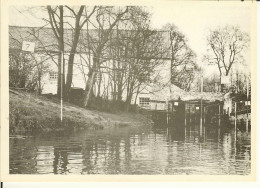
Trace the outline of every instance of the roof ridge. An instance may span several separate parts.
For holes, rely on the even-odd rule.
[[[24,28],[35,28],[39,29],[37,28],[48,29],[52,29],[51,27],[41,26],[43,27],[37,26],[22,26],[10,25],[7,27]],[[166,33],[171,31],[166,30],[163,30],[151,29],[151,31],[164,32]],[[131,29],[118,29],[121,31],[137,31],[139,30]],[[63,28],[66,30],[74,30],[71,28]],[[91,30],[99,30],[97,29],[88,29]],[[83,28],[82,30],[87,31],[85,30],[88,30]],[[111,30],[115,30],[117,29],[113,29]]]

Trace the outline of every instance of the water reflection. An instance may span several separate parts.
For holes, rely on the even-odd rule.
[[[88,130],[84,132],[78,132],[59,134],[47,134],[30,137],[10,136],[10,173],[13,174],[111,174],[214,174],[250,174],[251,154],[250,133],[231,130],[222,130],[218,127],[214,128],[207,126],[203,126],[201,130],[199,125],[184,126],[182,125],[161,128],[155,127],[136,127],[132,128],[128,127],[105,130]]]

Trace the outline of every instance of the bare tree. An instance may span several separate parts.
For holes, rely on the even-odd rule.
[[[96,75],[102,73],[101,69],[105,68],[108,75],[108,79],[104,87],[104,91],[108,97],[109,90],[112,93],[114,101],[121,102],[123,92],[126,92],[126,103],[130,105],[132,97],[135,92],[138,93],[142,90],[144,85],[148,85],[151,81],[150,76],[158,65],[163,61],[160,57],[162,57],[162,40],[161,32],[150,30],[150,14],[142,9],[141,7],[126,7],[125,9],[122,7],[97,7],[96,20],[89,20],[86,25],[87,27],[84,40],[82,40],[84,46],[89,52],[88,58],[84,58],[88,69],[88,80],[86,85],[84,106],[88,106],[90,99],[93,94],[93,87],[95,83],[96,95],[100,96],[101,79],[96,79]]]
[[[195,75],[198,70],[198,68],[197,64],[194,63],[196,62],[191,62],[190,61],[189,66],[181,66],[177,68],[173,69],[172,68],[171,74],[172,74],[171,78],[171,82],[180,88],[186,91],[190,91],[192,86],[192,84],[195,80]]]
[[[72,39],[71,44],[67,44],[70,46],[68,63],[67,72],[66,85],[65,82],[65,74],[62,79],[65,86],[64,92],[65,94],[65,99],[67,98],[71,87],[73,75],[73,68],[74,58],[76,53],[81,30],[86,23],[94,13],[96,9],[95,5],[90,11],[84,6],[76,7],[62,6],[63,5],[55,7],[47,6],[48,13],[49,17],[49,20],[47,20],[50,24],[54,34],[58,42],[58,48],[59,52],[65,52],[64,33],[64,28],[66,23],[73,30],[72,35]],[[58,64],[58,85],[57,92],[58,96],[60,95],[61,71],[61,53],[59,53]],[[65,67],[65,64],[63,64],[63,71]],[[74,27],[73,25],[74,22]]]
[[[152,76],[156,68],[164,62],[163,58],[165,54],[165,52],[162,47],[163,45],[163,32],[152,30],[150,27],[150,21],[151,15],[140,7],[135,7],[135,9],[132,9],[132,14],[130,14],[134,16],[130,19],[128,26],[131,30],[127,32],[122,32],[120,37],[122,38],[121,43],[123,46],[124,51],[123,53],[123,57],[127,63],[125,78],[123,83],[126,90],[126,109],[128,109],[131,103],[133,95],[136,95],[135,100],[139,93],[153,83]],[[121,92],[118,93],[121,94]]]
[[[171,61],[171,83],[172,83],[185,90],[190,90],[192,80],[193,80],[194,76],[194,72],[197,68],[197,64],[195,63],[196,55],[189,47],[187,43],[187,40],[184,34],[181,33],[175,25],[171,24],[168,24],[163,27],[163,30],[165,30],[169,32],[169,39],[168,43],[170,43],[169,46],[169,54]]]
[[[139,27],[139,30],[134,30],[133,35],[131,39],[130,45],[128,48],[128,56],[133,58],[128,59],[130,60],[127,80],[127,94],[126,103],[128,107],[131,102],[134,93],[137,95],[146,87],[153,83],[152,76],[156,68],[164,62],[163,58],[164,51],[160,50],[162,45],[162,40],[161,32],[151,30],[148,28],[144,29]]]
[[[231,26],[224,26],[226,27],[221,27],[217,29],[210,31],[209,35],[207,39],[208,47],[207,53],[204,57],[204,61],[208,62],[209,64],[213,64],[217,65],[219,71],[220,77],[221,79],[221,75],[223,75],[228,76],[232,67],[234,64],[243,63],[244,59],[243,57],[246,49],[248,47],[249,43],[249,36],[246,32],[241,31],[239,27]]]
[[[47,6],[48,16],[49,14],[49,20],[45,20],[48,21],[50,23],[51,27],[56,38],[58,43],[58,51],[60,52],[64,52],[64,13],[63,6],[57,6],[54,8],[50,7],[52,6]],[[61,77],[61,60],[62,56],[61,53],[58,53],[58,80],[57,95],[60,96],[61,90],[61,83],[62,81],[64,86],[65,84],[65,79],[64,74],[62,79]],[[64,62],[64,59],[63,60]],[[64,70],[64,67],[63,68]]]
[[[91,41],[89,43],[89,49],[91,50],[91,54],[93,55],[92,63],[88,73],[88,79],[86,85],[84,97],[84,106],[88,106],[89,104],[90,99],[97,72],[97,71],[100,67],[100,65],[105,61],[101,59],[105,56],[104,55],[105,50],[107,47],[107,43],[109,40],[114,27],[121,21],[123,20],[129,9],[129,7],[121,8],[123,7],[114,8],[116,7],[100,7],[102,6],[98,7],[96,12],[94,16],[95,16],[95,20],[90,20],[88,21],[88,25],[90,25],[95,28],[96,34],[92,34],[87,33],[87,41]]]
[[[70,7],[66,6],[73,14],[75,17],[75,24],[74,28],[73,39],[70,51],[68,62],[68,67],[66,83],[66,87],[65,91],[68,96],[71,86],[72,82],[73,68],[74,59],[78,43],[81,30],[85,24],[91,17],[94,13],[96,9],[96,6],[94,6],[88,13],[88,9],[86,7],[82,6],[81,5],[78,11],[79,12],[76,12],[72,9]],[[83,13],[85,7],[85,16],[83,16]]]

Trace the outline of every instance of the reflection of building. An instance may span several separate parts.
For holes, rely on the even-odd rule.
[[[224,105],[225,104],[227,112],[231,119],[232,120],[234,120],[236,115],[237,122],[241,124],[246,124],[247,118],[250,126],[251,122],[251,95],[248,96],[244,94],[240,94],[228,93],[229,94],[226,94]]]
[[[84,169],[83,161],[83,157],[82,153],[78,152],[68,152],[68,157],[67,155],[68,163],[66,167],[67,168],[69,173],[76,174],[81,174],[83,167]]]
[[[55,158],[54,154],[54,150],[53,146],[37,146],[37,150],[35,159],[36,163],[35,165],[36,167],[37,173],[44,174],[52,174],[53,172],[54,158]]]

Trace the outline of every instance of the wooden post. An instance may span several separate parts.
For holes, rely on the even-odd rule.
[[[248,125],[249,127],[248,122],[249,124],[248,119],[248,110],[249,102],[248,104],[249,93],[248,80],[248,78],[246,78],[247,90],[247,98],[246,105],[247,115],[246,126],[246,130],[248,133]]]
[[[204,143],[206,140],[206,126],[204,126],[203,130],[204,128]]]
[[[155,118],[156,123],[158,121],[157,114],[157,104],[156,102],[155,109],[155,114],[154,112]]]
[[[201,102],[200,111],[201,111],[200,116],[200,125],[202,129],[202,123],[203,125],[202,118],[203,114],[201,113],[203,113],[202,108],[202,100],[201,98]]]
[[[235,103],[235,130],[236,132],[237,124],[237,113],[236,115],[237,111],[236,113],[237,107],[236,101]]]
[[[184,141],[186,141],[186,137],[187,133],[186,127],[185,125],[184,132]]]
[[[190,141],[192,137],[191,132],[191,127],[190,125],[189,131],[190,137]]]
[[[220,115],[221,117],[220,110],[221,112],[220,107],[220,103],[219,106],[219,128],[220,126],[220,121],[221,123]]]
[[[220,127],[218,127],[218,140],[220,140]],[[218,141],[218,145],[219,147],[219,143]]]
[[[168,114],[169,107],[168,100],[167,102],[167,112],[166,110],[167,116],[167,126],[169,123],[169,112]]]
[[[169,123],[169,115],[167,110],[167,126]]]
[[[191,105],[189,103],[189,122],[191,125]]]
[[[61,97],[60,95],[61,99],[60,104],[61,104],[60,119],[62,124],[63,118],[63,79],[64,73],[63,64],[64,62],[63,61],[64,55],[62,50],[61,53],[61,92],[60,93]]]
[[[186,126],[186,104],[184,104],[185,116],[185,128]]]
[[[235,101],[235,144],[236,142],[236,137],[237,127],[237,123],[236,118],[237,120],[237,114],[236,109],[237,111],[237,105]]]
[[[201,101],[200,112],[201,110],[200,117],[200,136],[202,136],[202,100],[203,86],[203,77],[201,77]]]
[[[204,125],[206,121],[206,107],[204,107]]]

